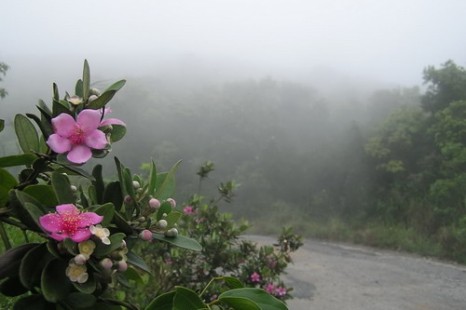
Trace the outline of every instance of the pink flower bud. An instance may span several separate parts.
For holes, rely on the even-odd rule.
[[[118,271],[123,272],[127,270],[128,266],[127,262],[123,260],[122,260],[117,263],[117,267]]]
[[[124,197],[124,202],[125,204],[129,204],[133,201],[132,200],[131,196],[127,195]]]
[[[159,200],[155,198],[153,198],[149,200],[149,205],[151,209],[157,209],[159,208],[161,204]]]
[[[112,260],[108,258],[105,258],[100,261],[100,264],[104,269],[109,270],[113,267],[113,262]]]
[[[150,230],[144,229],[146,230],[141,231],[139,235],[139,237],[143,240],[148,241],[152,240],[152,232]]]
[[[75,264],[79,265],[83,265],[85,264],[87,260],[86,256],[82,254],[79,254],[75,256],[74,259]]]

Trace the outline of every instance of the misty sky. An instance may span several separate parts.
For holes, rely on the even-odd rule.
[[[463,67],[466,63],[466,1],[462,0],[218,0],[123,1],[117,0],[81,1],[47,0],[1,0],[1,27],[0,60],[9,63],[12,67],[31,66],[31,62],[21,62],[22,57],[39,61],[48,61],[48,56],[79,69],[84,58],[90,59],[91,66],[111,65],[116,69],[147,73],[152,62],[196,62],[221,67],[236,66],[258,70],[258,74],[271,75],[294,75],[305,74],[318,68],[328,68],[352,76],[374,79],[411,86],[422,82],[422,69],[428,65],[438,65],[451,58]]]

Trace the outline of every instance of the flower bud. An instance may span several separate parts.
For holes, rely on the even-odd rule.
[[[174,208],[176,207],[176,202],[173,198],[169,198],[165,201],[169,202],[173,209]]]
[[[70,188],[72,192],[76,192],[77,191],[77,187],[75,185],[71,185]]]
[[[142,216],[138,218],[138,222],[140,223],[144,223],[146,221],[146,217]]]
[[[158,221],[158,226],[163,229],[167,227],[168,226],[168,222],[166,220],[162,219]]]
[[[155,198],[151,198],[149,201],[149,207],[154,210],[159,208],[161,204],[159,200]]]
[[[165,232],[165,236],[168,237],[177,237],[178,235],[178,230],[176,228],[173,228],[169,229],[169,230]]]
[[[76,106],[82,103],[82,99],[81,97],[74,95],[76,96],[72,96],[67,99],[68,102],[75,106]]]
[[[148,241],[152,240],[152,232],[150,230],[144,229],[146,230],[141,231],[139,235],[140,239],[145,240],[143,241]]]
[[[99,97],[95,95],[91,95],[90,97],[89,95],[88,102],[89,103],[90,103],[94,101]]]
[[[91,88],[89,91],[89,93],[92,97],[92,95],[99,96],[101,95],[100,89],[99,91],[97,88]]]
[[[74,259],[75,264],[80,265],[84,265],[86,263],[87,259],[87,257],[86,256],[82,254],[79,254],[75,256]]]
[[[123,272],[127,270],[128,266],[127,262],[123,260],[117,263],[117,267],[118,271]]]
[[[127,195],[124,197],[124,202],[125,204],[129,204],[133,201],[132,200],[131,196]]]
[[[137,181],[133,181],[132,184],[134,189],[139,189],[140,187],[140,183]]]
[[[110,270],[113,266],[113,262],[112,260],[108,258],[105,258],[100,261],[100,265],[106,270]]]

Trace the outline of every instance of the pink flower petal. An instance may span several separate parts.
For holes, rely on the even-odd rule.
[[[60,231],[61,232],[54,232],[50,233],[50,237],[54,239],[54,240],[61,241],[67,238],[68,236],[67,234]]]
[[[108,142],[105,135],[102,131],[98,130],[94,130],[87,135],[85,139],[85,144],[89,147],[95,149],[103,149],[107,147]]]
[[[101,122],[100,126],[113,125],[119,125],[126,126],[126,124],[122,121],[118,119],[114,118],[109,118],[111,119],[107,119]]]
[[[67,159],[71,162],[79,164],[81,164],[86,162],[92,157],[92,153],[89,147],[85,145],[75,145],[67,155]]]
[[[79,215],[80,211],[79,210],[75,205],[71,204],[61,204],[63,205],[59,205],[56,207],[56,211],[57,211],[59,215],[69,214],[74,215]]]
[[[100,126],[101,118],[102,115],[99,111],[90,109],[85,109],[78,114],[77,118],[77,122],[84,133],[87,134],[95,130]]]
[[[91,225],[95,225],[101,223],[103,219],[103,216],[101,216],[93,212],[83,212],[79,217],[79,224],[77,224],[81,227],[88,227]]]
[[[39,218],[39,222],[42,228],[48,232],[51,233],[61,230],[62,221],[61,216],[55,213],[51,214],[47,214]]]
[[[91,236],[92,235],[89,229],[84,229],[82,230],[78,230],[73,234],[69,236],[74,242],[78,242],[78,243],[89,239]]]
[[[47,140],[47,145],[55,152],[61,154],[67,152],[71,149],[71,144],[69,140],[57,134],[51,134]]]
[[[76,123],[74,119],[71,115],[64,113],[62,113],[56,117],[52,119],[52,123],[55,133],[63,137],[68,137],[72,135],[74,133],[75,129]]]

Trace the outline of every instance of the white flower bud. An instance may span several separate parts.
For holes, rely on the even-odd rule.
[[[158,226],[163,229],[167,227],[168,226],[168,222],[165,220],[163,219],[158,221]]]
[[[169,229],[169,230],[165,232],[165,236],[168,237],[177,237],[178,235],[178,230],[176,228],[173,228]]]

